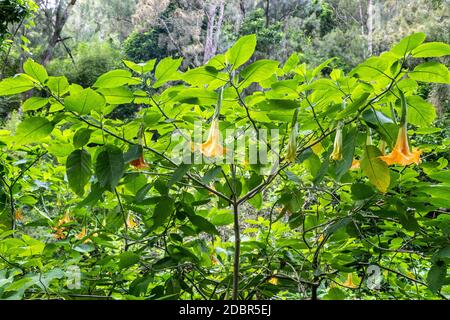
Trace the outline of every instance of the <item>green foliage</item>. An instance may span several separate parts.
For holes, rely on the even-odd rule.
[[[167,56],[167,52],[163,49],[161,47],[158,42],[159,36],[158,31],[154,29],[149,30],[151,31],[141,32],[134,32],[124,41],[123,46],[123,50],[127,59],[133,61],[138,62],[142,62],[147,61],[153,59],[161,59]]]
[[[84,187],[89,181],[91,177],[91,156],[86,150],[82,149],[73,151],[67,158],[66,167],[67,176],[69,185],[76,194],[83,197],[84,191]]]
[[[31,0],[2,0],[0,7],[0,16],[2,17],[0,21],[0,45],[2,45],[5,38],[9,33],[8,28],[9,25],[15,23],[19,23],[29,16],[32,12],[36,10],[36,3]]]
[[[266,55],[272,50],[276,50],[284,36],[281,22],[270,23],[267,27],[266,23],[263,9],[259,8],[249,13],[245,18],[239,31],[239,35],[243,36],[244,35],[255,34],[258,39],[258,43],[256,49],[261,55]]]
[[[74,59],[74,63],[71,59],[55,59],[51,61],[47,67],[49,74],[55,76],[66,76],[69,81],[76,83],[84,87],[91,86],[101,74],[116,68],[120,66],[120,53],[108,43],[81,43],[72,54]]]
[[[445,44],[424,45],[425,35],[416,33],[395,45],[390,51],[368,58],[348,73],[332,67],[333,58],[312,67],[302,62],[296,53],[284,63],[267,59],[252,60],[253,51],[258,48],[254,34],[245,36],[205,65],[182,72],[182,58],[166,58],[144,62],[124,61],[121,69],[106,70],[85,88],[62,77],[50,77],[44,67],[31,60],[24,63],[25,74],[1,80],[0,95],[8,96],[34,90],[22,106],[27,112],[16,130],[0,130],[0,268],[0,299],[31,299],[91,295],[123,299],[304,299],[308,298],[333,299],[448,298],[449,222],[448,132],[436,126],[434,107],[420,96],[418,82],[450,83],[446,65],[417,59],[425,55],[436,57],[447,53]],[[260,157],[255,161],[219,162],[208,156],[204,162],[179,163],[179,148],[187,144],[187,161],[207,152],[222,153],[220,134],[237,143],[242,136],[247,143],[244,155],[254,143],[251,133],[279,129],[280,150],[268,136],[259,141],[277,161],[267,163]],[[194,132],[196,120],[211,129],[206,142],[185,141],[185,135]],[[124,121],[110,118],[111,112],[122,102],[135,108],[135,117]],[[81,273],[79,289],[65,286],[72,265]],[[388,165],[380,156],[402,153],[409,163]],[[408,159],[417,147],[422,151],[421,162]],[[399,118],[409,121],[408,133],[399,129]],[[226,129],[235,129],[240,135],[233,136]],[[373,279],[372,269],[377,269],[379,278]],[[252,90],[246,90],[253,83],[259,84]],[[379,281],[380,287],[372,287],[373,281]]]

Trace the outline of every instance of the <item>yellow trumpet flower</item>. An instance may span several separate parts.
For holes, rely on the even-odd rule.
[[[58,221],[58,225],[66,224],[67,223],[71,222],[71,220],[70,216],[68,212],[66,212],[64,216]]]
[[[342,148],[342,140],[343,142],[342,133],[342,126],[339,124],[336,130],[336,134],[333,147],[333,151],[330,157],[331,157],[332,160],[338,161],[343,159]]]
[[[53,236],[54,238],[59,240],[64,239],[66,238],[66,234],[65,236],[64,231],[65,228],[54,228],[55,232]]]
[[[359,169],[360,167],[360,161],[356,159],[353,159],[352,162],[350,169],[353,170]]]
[[[68,212],[66,212],[64,216],[59,220],[58,221],[57,226],[52,229],[55,231],[54,238],[59,239],[57,240],[65,239],[66,237],[65,233],[63,232],[67,229],[61,225],[63,225],[68,223],[72,221]]]
[[[408,141],[406,123],[401,126],[398,135],[395,147],[390,154],[383,156],[378,157],[389,165],[398,164],[404,166],[414,163],[418,164],[421,162],[420,158],[421,152],[418,148],[414,148],[411,153]]]
[[[74,236],[79,240],[80,240],[84,238],[87,234],[87,231],[85,227],[83,227],[80,233]]]
[[[273,285],[278,285],[279,281],[278,282],[278,278],[274,277],[271,277],[268,281],[268,283],[271,283]]]
[[[24,217],[21,210],[19,209],[18,208],[15,212],[15,220],[19,221],[23,221]]]
[[[138,159],[131,161],[130,164],[137,169],[144,169],[148,168],[148,164],[146,163],[143,155],[141,155]]]
[[[297,149],[297,140],[298,124],[295,124],[291,131],[287,148],[287,151],[286,160],[292,163],[293,162],[295,162]]]
[[[127,228],[132,229],[136,228],[138,226],[138,222],[136,218],[131,215],[129,215],[126,222]]]
[[[210,257],[211,259],[211,263],[214,265],[219,265],[220,263],[216,256],[215,255],[211,255]]]
[[[349,273],[347,276],[347,280],[343,283],[341,284],[344,286],[350,288],[355,288],[358,286],[353,283],[353,277],[352,273]]]
[[[222,147],[220,143],[220,138],[219,123],[217,118],[212,121],[212,122],[210,130],[207,141],[200,146],[200,150],[205,156],[210,157],[215,157],[220,155],[224,155],[226,152],[226,148]]]

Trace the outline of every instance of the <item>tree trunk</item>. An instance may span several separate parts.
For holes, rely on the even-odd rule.
[[[214,26],[215,22],[216,9],[217,7],[215,2],[211,2],[208,9],[207,14],[208,23],[207,26],[207,32],[204,47],[204,55],[203,62],[205,63],[212,57],[213,43]]]
[[[233,274],[233,289],[232,300],[238,300],[239,292],[239,280],[240,258],[240,235],[239,212],[239,205],[235,202],[233,203],[234,219],[234,233],[235,241],[234,239],[235,245],[234,259]]]
[[[223,18],[225,5],[223,0],[221,0],[219,6],[219,12],[217,16],[217,2],[211,2],[208,9],[207,14],[208,23],[207,27],[207,31],[204,48],[204,52],[203,63],[205,63],[215,55],[217,51]],[[218,17],[216,21],[216,16]]]
[[[269,14],[270,4],[270,0],[266,0],[265,3],[265,27],[268,28],[269,24]]]
[[[364,18],[362,4],[362,0],[359,0],[359,11],[361,30],[361,39],[364,39],[365,35],[364,22]],[[366,50],[363,40],[362,42],[362,47],[363,59],[367,59]]]
[[[244,19],[246,14],[245,3],[245,1],[244,0],[240,0],[239,4],[240,6],[240,10],[242,17],[242,19]]]
[[[372,56],[373,52],[373,10],[374,12],[373,0],[368,0],[367,15],[367,29],[368,49],[368,56]]]
[[[41,64],[46,65],[51,59],[53,55],[54,49],[59,41],[61,41],[61,34],[64,27],[68,19],[70,12],[76,3],[77,0],[72,0],[64,7],[65,0],[59,0],[56,8],[56,12],[54,20],[49,8],[44,9],[47,18],[47,22],[49,26],[54,26],[50,34],[48,43],[46,48],[41,58]]]
[[[220,4],[218,20],[217,21],[216,30],[214,40],[213,57],[216,53],[218,48],[220,35],[221,33],[221,29],[223,21],[224,11],[225,5],[223,0],[222,0]]]

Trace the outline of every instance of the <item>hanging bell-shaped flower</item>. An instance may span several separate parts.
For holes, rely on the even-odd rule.
[[[342,145],[343,141],[342,132],[342,123],[339,123],[337,128],[334,142],[333,147],[333,151],[330,157],[334,160],[337,161],[342,160],[343,158],[343,154]]]
[[[409,145],[408,141],[407,128],[407,103],[404,95],[400,90],[400,95],[402,106],[402,112],[400,124],[400,128],[398,132],[396,143],[390,154],[383,156],[378,157],[389,165],[396,164],[404,166],[414,163],[419,164],[421,160],[420,161],[420,156],[422,152],[416,148],[411,151]]]
[[[296,123],[293,127],[290,134],[289,139],[287,150],[286,160],[292,163],[296,161],[297,145],[298,127],[298,123]]]

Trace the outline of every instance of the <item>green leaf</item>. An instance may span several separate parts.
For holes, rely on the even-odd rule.
[[[391,52],[398,57],[402,57],[417,47],[425,40],[426,36],[424,33],[418,32],[420,33],[414,33],[404,38],[396,45],[391,49]]]
[[[142,277],[138,277],[131,282],[130,286],[129,291],[131,295],[136,296],[138,296],[145,295],[150,284],[151,283],[152,283],[154,279],[152,274]]]
[[[91,184],[90,192],[82,201],[77,204],[77,207],[80,208],[87,206],[93,206],[101,199],[105,189],[101,187],[100,186],[98,182],[96,183]]]
[[[334,288],[330,288],[327,293],[324,297],[324,300],[345,300],[346,296],[345,292],[338,288],[336,287],[332,287]]]
[[[407,211],[406,209],[401,206],[397,206],[397,214],[400,222],[405,229],[409,231],[419,231],[420,227],[415,217],[414,216],[414,212]]]
[[[208,66],[203,66],[198,68],[192,69],[183,74],[182,80],[191,85],[200,87],[209,84],[214,81],[218,80],[224,84],[228,79],[227,75],[223,73],[219,73],[215,68]]]
[[[245,88],[254,82],[259,82],[267,79],[271,77],[276,71],[278,67],[279,62],[272,60],[258,60],[245,68],[241,73],[242,81],[239,85],[240,88]]]
[[[367,100],[371,93],[365,92],[362,95],[355,99],[354,100],[351,104],[347,105],[345,109],[338,113],[335,120],[339,120],[356,113],[359,109]]]
[[[188,217],[192,224],[198,228],[200,230],[213,235],[219,235],[219,233],[213,224],[206,219],[198,215],[189,215]]]
[[[172,199],[168,197],[162,197],[161,199],[155,207],[153,217],[152,216],[153,222],[152,229],[156,229],[158,227],[163,225],[172,214],[174,210],[174,204]]]
[[[356,182],[358,183],[353,183],[351,187],[352,198],[356,200],[362,200],[367,199],[374,195],[375,193],[373,189],[373,188],[366,184]]]
[[[126,87],[118,87],[116,88],[103,88],[96,91],[100,93],[105,97],[106,103],[113,105],[125,104],[130,103],[134,100],[134,95],[132,91]]]
[[[406,98],[408,106],[407,121],[412,124],[417,126],[424,127],[430,126],[436,118],[436,110],[434,106],[429,103],[419,96],[409,96]]]
[[[331,235],[336,232],[340,229],[347,226],[348,224],[352,222],[352,219],[349,217],[342,217],[344,218],[340,219],[327,227],[325,230],[325,234],[327,235]]]
[[[314,77],[318,74],[333,61],[337,58],[334,57],[332,58],[331,58],[322,63],[314,69],[312,73],[312,77]]]
[[[356,138],[357,132],[356,128],[351,128],[345,131],[343,138],[343,149],[342,151],[343,155],[343,159],[337,162],[335,166],[336,178],[339,181],[342,177],[351,167],[356,144]]]
[[[82,128],[78,130],[77,131],[74,135],[73,140],[73,144],[76,149],[80,148],[87,144],[89,142],[92,131],[92,130],[86,128]]]
[[[25,72],[25,73],[32,77],[34,79],[43,84],[48,78],[48,76],[47,72],[43,66],[35,62],[30,58],[24,63],[23,68]]]
[[[168,183],[168,187],[169,187],[178,182],[185,176],[191,167],[193,165],[189,164],[181,164],[175,171]]]
[[[283,110],[290,110],[295,109],[299,107],[299,102],[294,100],[276,99],[266,99],[257,104],[258,109],[262,110],[262,111]],[[291,120],[292,119],[292,115],[290,115]]]
[[[153,71],[156,61],[156,59],[152,59],[144,63],[135,63],[131,61],[125,60],[123,60],[123,63],[129,68],[139,74],[142,74],[147,73]]]
[[[177,95],[176,100],[183,103],[199,105],[213,105],[217,103],[218,98],[218,94],[214,91],[209,90],[201,88],[189,88],[182,91]]]
[[[138,263],[140,259],[139,255],[135,253],[127,251],[122,253],[119,256],[119,261],[118,265],[120,269],[125,269],[130,267]]]
[[[292,71],[298,64],[300,61],[300,59],[297,53],[295,51],[286,61],[282,68],[282,69],[284,73],[288,73]]]
[[[443,83],[447,84],[450,83],[448,70],[446,66],[442,64],[435,62],[426,62],[415,67],[413,71],[409,73],[409,77],[417,81],[439,83]]]
[[[253,54],[255,50],[256,46],[256,34],[251,35],[243,36],[225,53],[225,59],[228,64],[232,65],[232,70],[236,69],[243,64],[248,61]]]
[[[154,88],[158,88],[168,81],[172,81],[180,79],[181,74],[177,71],[182,62],[182,58],[175,59],[168,57],[161,60],[158,64],[155,71],[155,75],[156,81],[153,85]]]
[[[428,273],[427,278],[426,280],[429,288],[433,293],[438,293],[445,282],[446,276],[446,264],[442,261],[438,261],[437,263],[433,264]]]
[[[142,202],[145,198],[147,194],[150,190],[152,188],[152,184],[147,184],[143,186],[136,192],[135,197],[135,202],[138,203]]]
[[[161,113],[154,111],[147,111],[144,115],[143,119],[146,125],[150,128],[155,124],[157,124],[162,117]]]
[[[1,81],[0,84],[0,96],[12,95],[20,93],[31,90],[35,86],[33,81],[31,80],[27,77],[23,75],[18,75],[18,76],[11,78],[7,78]]]
[[[450,171],[446,171],[439,171],[427,173],[428,177],[432,178],[432,179],[446,183],[450,185]]]
[[[71,188],[77,195],[82,196],[84,195],[84,188],[89,181],[91,177],[92,173],[91,168],[91,155],[87,151],[83,149],[79,149],[72,152],[68,157],[66,163],[66,167],[68,182]]]
[[[140,158],[143,154],[143,147],[140,145],[136,144],[134,145],[130,145],[127,151],[124,155],[124,162],[127,163]]]
[[[210,59],[205,66],[207,66],[215,68],[217,70],[223,70],[225,67],[225,54],[218,54]]]
[[[426,43],[422,44],[416,48],[412,51],[412,56],[416,58],[438,57],[450,55],[450,45],[440,42],[428,42],[430,43]]]
[[[48,98],[36,97],[31,97],[24,102],[22,106],[22,111],[25,112],[30,111],[34,111],[39,109],[43,107],[48,104],[49,100]]]
[[[96,175],[101,187],[106,187],[112,192],[118,184],[124,172],[124,160],[122,151],[118,147],[111,145],[106,145],[103,149],[98,155],[96,161],[95,167],[95,171]]]
[[[46,85],[50,90],[53,94],[59,97],[63,95],[69,91],[69,84],[67,78],[63,76],[59,76],[61,77],[49,77],[47,82]]]
[[[131,73],[126,70],[119,69],[117,70],[113,70],[106,73],[100,76],[96,81],[93,86],[97,88],[114,88],[122,86],[128,84],[132,85],[133,84],[139,84],[140,80],[132,77]]]
[[[212,223],[216,226],[222,226],[232,224],[234,220],[234,217],[232,213],[228,212],[226,213],[218,213],[214,214],[211,218],[211,223]]]
[[[27,119],[26,119],[20,123],[17,129],[16,134],[17,141],[21,143],[21,144],[25,144],[33,142],[37,142],[42,139],[48,136],[52,131],[54,127],[52,123],[43,117],[32,117]]]
[[[396,140],[398,128],[392,119],[380,111],[378,111],[373,109],[369,109],[363,112],[362,117],[369,127],[373,128],[379,132],[388,144],[392,145]]]
[[[202,178],[202,181],[206,184],[208,184],[215,179],[215,178],[222,170],[223,169],[219,166],[215,166],[206,172]]]
[[[389,186],[390,182],[390,176],[389,169],[386,163],[378,158],[382,155],[380,150],[376,146],[370,145],[366,145],[364,154],[360,162],[360,166],[364,173],[368,177],[370,182],[380,191],[384,193],[386,192]]]
[[[92,111],[97,111],[99,114],[105,106],[106,102],[104,97],[90,88],[88,88],[72,94],[66,98],[65,97],[64,103],[67,110],[76,112],[81,115],[89,114]]]
[[[441,249],[435,254],[436,258],[449,259],[450,257],[450,245],[447,246]]]
[[[380,57],[371,57],[365,61],[354,68],[349,74],[349,76],[354,76],[356,73],[360,79],[367,81],[373,81],[373,79],[382,76],[386,77],[384,74],[389,65],[389,61]]]

